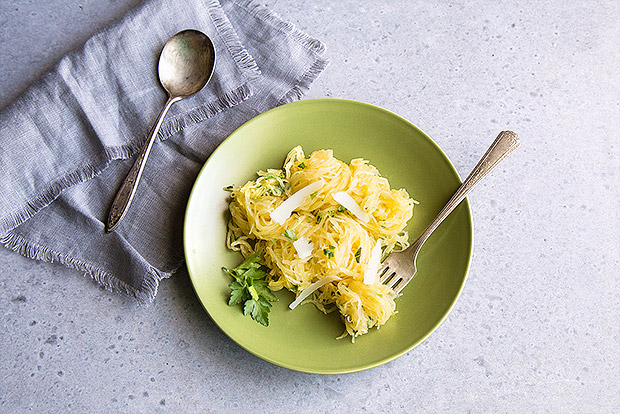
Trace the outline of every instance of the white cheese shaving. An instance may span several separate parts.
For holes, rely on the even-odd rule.
[[[323,286],[333,281],[340,280],[341,278],[337,276],[328,276],[315,282],[310,285],[299,294],[299,295],[289,306],[290,309],[294,309],[296,307],[305,299],[311,294],[318,289]]]
[[[380,264],[382,251],[381,250],[381,239],[379,239],[374,247],[373,247],[369,261],[364,274],[364,284],[371,285],[375,283]]]
[[[347,209],[360,220],[366,224],[370,219],[370,215],[364,211],[352,197],[348,193],[344,192],[333,193],[332,196],[336,202],[337,202]]]
[[[313,251],[313,243],[309,239],[302,237],[292,243],[297,252],[300,259],[304,259],[310,257]]]
[[[302,188],[293,194],[283,202],[275,209],[270,214],[271,218],[277,223],[282,225],[289,218],[293,211],[301,206],[307,197],[308,197],[313,193],[320,190],[324,184],[323,180],[319,180],[308,185]]]

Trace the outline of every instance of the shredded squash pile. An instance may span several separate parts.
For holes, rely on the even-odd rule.
[[[272,270],[267,277],[271,290],[286,289],[295,293],[301,299],[312,302],[324,313],[336,310],[340,313],[346,329],[343,336],[349,335],[354,338],[384,324],[395,311],[395,293],[380,282],[376,274],[380,259],[391,252],[404,249],[408,244],[408,236],[404,229],[413,212],[415,202],[404,189],[391,189],[387,179],[380,176],[378,170],[363,159],[355,159],[349,164],[334,158],[332,150],[319,150],[306,157],[301,147],[295,147],[287,156],[282,170],[259,171],[257,179],[239,187],[232,187],[227,240],[228,247],[247,257],[262,250],[262,263]],[[283,207],[276,211],[280,205],[299,191],[287,204],[293,204],[292,213]],[[335,198],[348,206],[343,206]]]

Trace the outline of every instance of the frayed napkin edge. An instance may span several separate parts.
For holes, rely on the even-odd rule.
[[[310,67],[293,87],[280,98],[277,106],[299,100],[304,96],[305,92],[327,66],[329,62],[326,58],[318,57]]]
[[[272,10],[255,0],[233,0],[234,3],[245,9],[251,15],[269,24],[273,27],[280,31],[291,35],[292,38],[311,50],[317,54],[321,54],[325,51],[325,47],[322,42],[297,28],[293,23],[285,20]]]
[[[88,276],[95,282],[110,292],[122,293],[136,300],[137,304],[143,306],[152,303],[157,293],[160,281],[165,278],[168,278],[177,271],[181,264],[169,272],[163,272],[149,265],[146,266],[147,275],[144,279],[142,285],[136,289],[107,272],[88,262],[73,258],[69,256],[27,240],[22,236],[18,234],[10,232],[0,238],[0,242],[7,248],[31,259],[43,261],[51,263],[57,262],[67,267],[83,272],[84,276]]]
[[[317,55],[316,59],[310,67],[292,88],[283,94],[278,100],[276,106],[278,106],[298,100],[302,98],[305,92],[328,65],[329,61],[326,57],[322,56],[326,49],[324,43],[299,29],[292,23],[283,19],[276,12],[254,0],[233,0],[234,3],[243,8],[251,15],[265,22],[273,27],[277,30],[284,33]]]

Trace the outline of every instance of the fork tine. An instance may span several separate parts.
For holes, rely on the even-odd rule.
[[[387,265],[377,273],[380,275],[380,282],[383,284],[387,284],[388,279],[393,275],[394,275],[394,273]]]
[[[381,268],[380,268],[377,274],[379,277],[381,282],[383,282],[385,276],[389,269],[389,265],[385,265]]]
[[[378,274],[380,282],[385,285],[391,288],[396,294],[400,294],[401,291],[406,287],[408,283],[412,278],[415,273],[415,263],[413,263],[413,274],[409,277],[400,273],[398,273],[403,271],[403,269],[399,267],[401,263],[390,263],[387,259],[383,263],[383,267],[379,270]]]
[[[394,274],[392,278],[386,283],[385,284],[391,288],[396,291],[396,288],[400,285],[403,280],[403,279],[400,275],[396,274]]]
[[[391,287],[397,295],[398,294],[399,294],[401,290],[405,287],[407,283],[405,282],[404,278],[397,276],[395,276],[390,283],[391,283]]]

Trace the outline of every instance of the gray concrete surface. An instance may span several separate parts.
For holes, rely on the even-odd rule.
[[[154,305],[138,309],[129,299],[100,290],[93,282],[59,265],[32,261],[0,248],[0,413],[284,412],[461,413],[611,413],[620,410],[620,196],[619,192],[620,70],[620,4],[616,1],[380,1],[277,0],[263,2],[326,44],[331,63],[307,97],[340,97],[366,101],[397,112],[422,128],[444,149],[464,176],[500,129],[513,129],[521,135],[523,147],[470,196],[474,219],[475,245],[469,279],[457,304],[442,326],[418,348],[389,364],[361,373],[335,376],[308,375],[276,367],[253,356],[236,346],[211,322],[196,299],[185,271],[163,282]],[[5,0],[0,3],[0,107],[5,106],[65,54],[139,2],[135,0]]]

